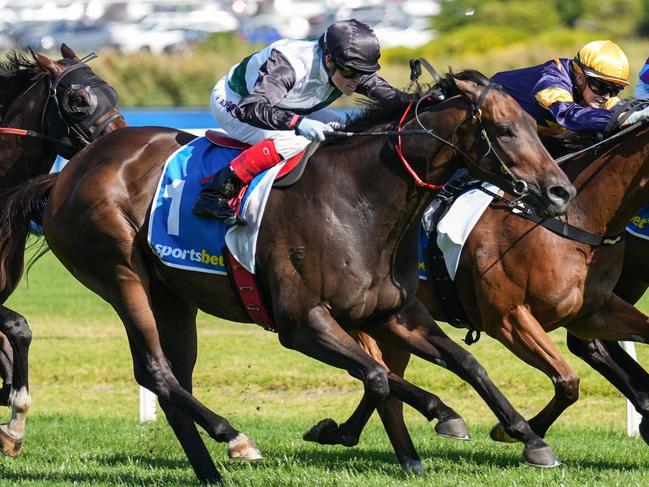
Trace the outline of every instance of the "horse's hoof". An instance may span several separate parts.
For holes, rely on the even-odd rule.
[[[645,417],[643,417],[639,426],[639,432],[645,443],[649,445],[649,418]]]
[[[328,418],[320,421],[303,435],[303,440],[322,444],[326,444],[323,439],[326,433],[335,430],[339,427],[337,423],[332,419]]]
[[[248,438],[245,434],[239,432],[239,435],[228,443],[228,457],[231,459],[250,461],[259,460],[264,458],[253,441]]]
[[[24,439],[16,439],[11,436],[6,430],[6,425],[2,424],[4,425],[0,425],[0,450],[3,454],[12,458],[18,456],[21,450],[23,443]]]
[[[354,435],[350,435],[346,430],[344,425],[339,425],[332,419],[328,418],[323,420],[322,420],[303,435],[303,440],[314,442],[325,445],[340,445],[348,447],[356,446],[358,443],[358,437]]]
[[[420,475],[424,474],[424,468],[420,460],[416,459],[410,459],[405,461],[401,464],[404,471],[407,475]]]
[[[434,427],[435,430],[438,435],[444,437],[461,440],[469,440],[470,437],[467,426],[462,418],[453,418],[448,420],[438,422]]]
[[[517,440],[511,437],[505,430],[502,424],[498,423],[491,429],[490,434],[490,438],[495,441],[499,442],[510,443],[515,443]]]
[[[549,446],[531,449],[526,446],[524,449],[523,454],[528,465],[540,468],[552,468],[561,465],[561,463]]]

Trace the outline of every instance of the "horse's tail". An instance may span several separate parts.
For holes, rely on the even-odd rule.
[[[45,206],[47,195],[56,182],[58,173],[39,176],[19,185],[9,188],[0,191],[0,292],[1,302],[12,292],[22,274],[23,262],[23,257],[32,219],[40,220],[41,214]]]

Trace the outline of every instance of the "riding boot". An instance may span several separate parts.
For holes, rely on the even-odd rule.
[[[216,173],[212,177],[209,181],[202,189],[198,199],[191,210],[194,215],[223,220],[235,218],[235,214],[229,204],[229,200],[237,195],[237,194],[244,184],[228,164]]]
[[[192,214],[213,218],[228,220],[228,224],[246,225],[246,221],[235,215],[227,202],[237,194],[244,184],[249,184],[256,175],[280,162],[283,158],[276,151],[273,140],[266,139],[246,149],[231,161],[229,165],[217,172],[202,190],[200,195],[192,210]]]

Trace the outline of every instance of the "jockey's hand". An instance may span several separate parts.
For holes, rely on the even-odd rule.
[[[631,125],[645,119],[649,118],[649,107],[648,107],[641,110],[633,112],[627,119],[623,125]]]
[[[331,126],[316,120],[307,118],[303,118],[297,126],[297,133],[312,141],[317,140],[324,141],[327,133],[331,133],[335,130]]]

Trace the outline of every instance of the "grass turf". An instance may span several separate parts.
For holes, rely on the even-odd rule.
[[[330,417],[342,422],[353,409],[362,392],[360,384],[343,373],[281,347],[275,336],[252,325],[236,325],[199,314],[199,356],[195,376],[195,396],[256,440],[266,459],[250,466],[225,461],[225,446],[204,437],[226,481],[232,485],[488,485],[624,485],[648,484],[649,448],[640,439],[625,437],[625,405],[623,397],[595,372],[567,351],[562,329],[551,335],[582,380],[580,401],[565,412],[546,438],[565,465],[549,471],[527,468],[522,462],[522,445],[499,445],[488,440],[488,430],[496,419],[473,390],[448,371],[414,358],[407,372],[408,379],[438,395],[465,417],[474,440],[466,443],[437,438],[425,420],[406,407],[406,419],[428,473],[422,477],[405,477],[397,464],[392,449],[378,419],[373,418],[358,448],[316,446],[301,441],[302,433],[321,418]],[[141,427],[138,423],[138,389],[132,377],[130,357],[124,331],[112,309],[72,279],[50,254],[37,264],[7,305],[27,316],[34,333],[30,366],[33,405],[28,422],[28,435],[23,454],[18,459],[0,459],[0,483],[23,485],[103,484],[108,485],[182,485],[194,482],[193,474],[165,419]],[[553,388],[547,377],[519,361],[492,339],[485,337],[470,349],[487,369],[491,377],[518,409],[528,417],[536,413],[552,397]],[[639,345],[640,362],[649,363],[649,346]],[[461,339],[462,332],[445,328],[454,338]],[[639,307],[649,309],[645,300]]]

